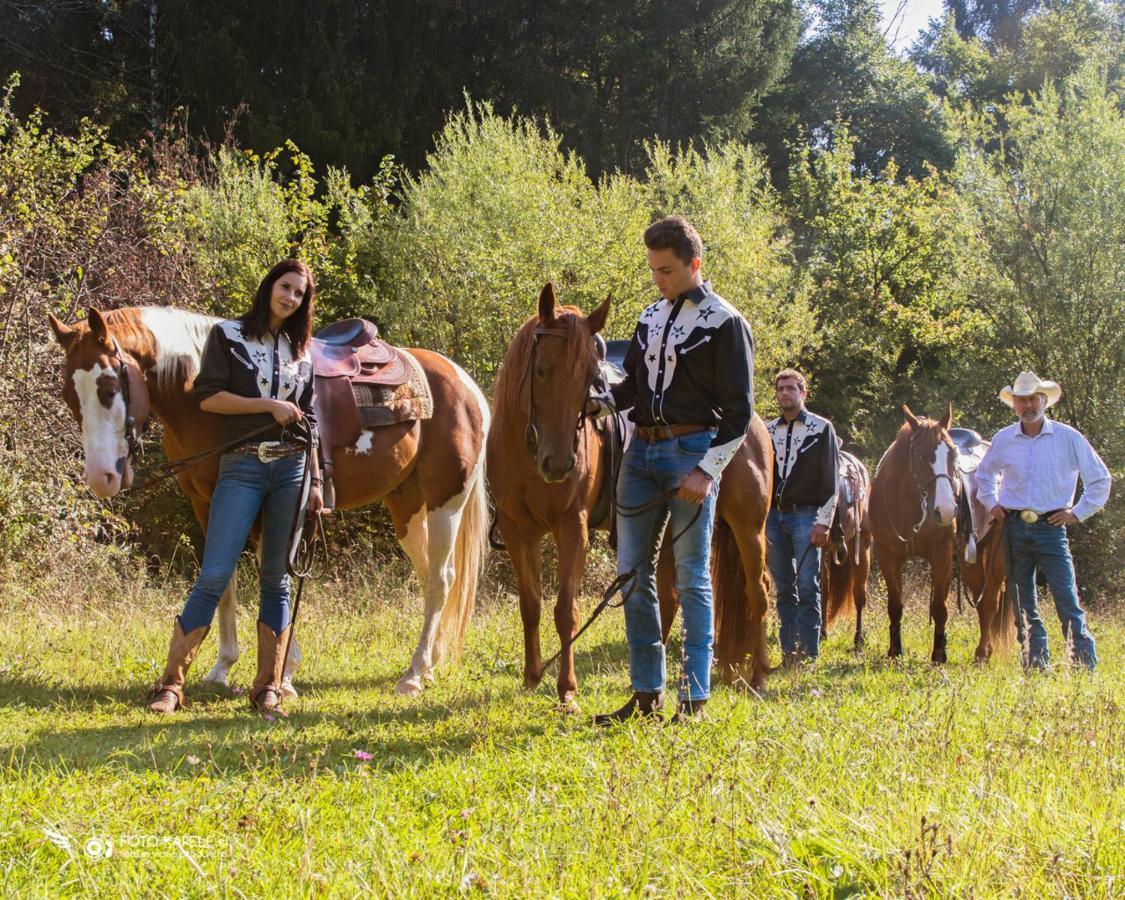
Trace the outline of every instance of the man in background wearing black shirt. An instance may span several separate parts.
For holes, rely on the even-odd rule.
[[[807,384],[803,374],[787,368],[775,376],[776,397],[783,415],[766,424],[774,446],[774,492],[766,526],[768,566],[776,589],[781,645],[786,665],[804,658],[814,660],[818,657],[821,619],[821,549],[826,545],[835,510],[837,495],[838,445],[832,422],[806,410]]]

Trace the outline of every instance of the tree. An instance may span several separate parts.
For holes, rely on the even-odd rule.
[[[792,67],[778,88],[763,101],[751,139],[766,145],[776,185],[785,183],[790,169],[790,148],[807,141],[819,149],[831,145],[836,121],[846,121],[853,141],[853,162],[858,172],[876,176],[894,159],[900,176],[924,177],[927,163],[943,169],[952,164],[953,153],[945,138],[940,106],[923,79],[910,63],[895,56],[881,32],[878,5],[872,0],[824,0],[816,5],[817,18],[795,54]]]

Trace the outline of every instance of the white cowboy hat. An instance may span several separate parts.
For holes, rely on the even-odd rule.
[[[1057,403],[1061,396],[1061,387],[1054,381],[1040,379],[1036,374],[1030,371],[1022,371],[1012,385],[1004,387],[998,394],[999,399],[1010,407],[1014,406],[1013,398],[1017,396],[1028,396],[1038,393],[1045,394],[1048,408]]]

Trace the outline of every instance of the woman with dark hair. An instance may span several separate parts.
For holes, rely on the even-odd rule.
[[[165,673],[149,695],[149,711],[171,714],[182,705],[185,676],[209,629],[220,598],[232,576],[253,524],[261,512],[260,563],[260,604],[258,622],[258,670],[248,697],[253,708],[265,711],[280,707],[282,679],[290,624],[288,562],[291,527],[302,500],[310,512],[320,510],[322,503],[316,455],[316,423],[313,411],[313,375],[310,350],[315,288],[311,270],[299,259],[286,259],[274,266],[260,283],[250,310],[243,317],[214,324],[207,340],[193,388],[203,410],[222,415],[221,443],[227,444],[272,423],[273,427],[221,456],[219,477],[212,496],[202,567],[182,612],[176,620]],[[307,442],[312,448],[307,480],[304,455]]]

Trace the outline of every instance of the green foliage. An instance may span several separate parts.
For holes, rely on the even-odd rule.
[[[758,337],[759,371],[770,370],[813,338],[811,321],[794,280],[779,198],[769,185],[760,158],[747,147],[727,143],[702,152],[650,145],[648,169],[642,179],[619,173],[593,184],[579,159],[562,151],[558,135],[528,119],[497,117],[488,104],[472,104],[448,123],[424,173],[405,182],[400,213],[391,223],[380,252],[387,285],[387,301],[381,309],[391,335],[406,343],[436,348],[454,357],[485,383],[491,381],[512,333],[534,311],[539,290],[548,279],[556,282],[562,302],[589,310],[609,293],[617,300],[608,335],[628,338],[639,311],[654,296],[644,258],[642,232],[656,217],[678,211],[695,221],[706,241],[705,272],[719,291],[746,314]]]
[[[966,122],[965,145],[957,167],[957,185],[974,210],[984,260],[973,287],[978,309],[993,319],[1001,362],[1011,374],[1030,367],[1065,386],[1058,414],[1086,433],[1113,467],[1125,465],[1125,131],[1119,98],[1107,88],[1105,70],[1090,64],[1058,88],[1049,84],[1027,104],[1012,101],[993,114],[987,112]],[[1006,137],[998,145],[994,143],[998,115],[1009,123]]]
[[[955,192],[932,170],[925,178],[900,180],[892,162],[878,179],[856,176],[853,158],[854,139],[846,127],[838,126],[831,150],[818,153],[803,149],[792,172],[791,182],[804,265],[813,284],[812,304],[823,333],[823,345],[807,358],[814,382],[810,388],[817,408],[833,417],[838,431],[869,454],[879,453],[902,421],[899,405],[907,401],[918,411],[938,415],[948,399],[961,400],[962,353],[981,342],[988,321],[969,304],[964,288],[964,274],[973,264],[964,250],[971,233]]]

